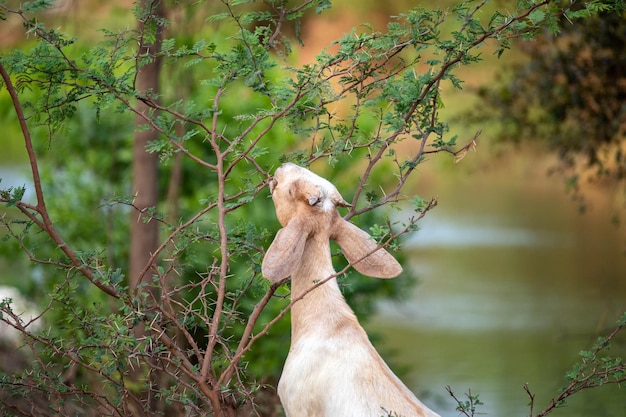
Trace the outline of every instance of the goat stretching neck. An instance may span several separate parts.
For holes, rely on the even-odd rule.
[[[262,266],[263,276],[275,282],[291,276],[293,300],[301,299],[292,305],[292,344],[278,386],[278,394],[288,417],[381,417],[385,416],[420,417],[438,417],[422,403],[393,373],[375,350],[340,291],[334,275],[330,251],[330,239],[337,241],[348,261],[362,274],[382,278],[391,278],[399,275],[403,268],[390,254],[378,246],[368,234],[339,216],[336,207],[349,205],[330,182],[303,168],[290,163],[279,167],[269,185],[278,219],[282,226],[266,254]]]

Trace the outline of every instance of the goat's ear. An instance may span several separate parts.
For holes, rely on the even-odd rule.
[[[265,254],[262,264],[262,275],[273,282],[278,282],[285,278],[289,277],[294,272],[302,257],[305,245],[309,232],[304,221],[300,217],[296,216],[283,228],[278,231],[272,243]]]
[[[353,224],[340,217],[339,216],[336,226],[335,232],[332,237],[338,244],[342,250],[346,258],[355,269],[362,274],[378,278],[392,278],[398,276],[402,271],[402,267],[394,257],[383,248],[375,249],[379,246],[370,235]]]

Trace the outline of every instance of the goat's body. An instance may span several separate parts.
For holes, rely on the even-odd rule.
[[[421,403],[413,394],[391,371],[374,348],[339,290],[336,279],[332,279],[307,293],[314,284],[334,274],[331,262],[328,240],[307,243],[301,267],[292,275],[292,298],[305,294],[303,299],[295,303],[292,309],[292,343],[278,387],[278,392],[288,417],[380,417],[384,416],[423,417],[437,416]]]

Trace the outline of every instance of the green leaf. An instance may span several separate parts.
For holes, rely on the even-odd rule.
[[[224,20],[230,17],[230,14],[226,12],[222,12],[224,13],[219,13],[212,15],[211,15],[204,21],[209,22],[216,22]]]
[[[161,50],[163,54],[168,54],[172,51],[174,47],[176,42],[176,38],[170,38],[162,41]]]
[[[537,24],[544,20],[546,15],[543,11],[539,9],[534,9],[528,16],[528,18],[533,24]]]
[[[428,203],[425,199],[421,198],[419,195],[415,195],[410,201],[414,208],[416,212],[421,212],[427,207]]]
[[[322,13],[324,10],[329,9],[333,6],[330,0],[317,0],[316,5],[315,12],[318,14]]]
[[[22,11],[25,13],[32,13],[37,11],[46,10],[54,7],[55,0],[37,0],[33,1],[25,2],[22,5]]]

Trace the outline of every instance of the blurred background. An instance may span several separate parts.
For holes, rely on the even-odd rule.
[[[624,127],[626,119],[626,24],[623,18],[567,28],[558,42],[549,32],[535,42],[516,41],[499,59],[486,44],[482,62],[460,69],[464,89],[445,91],[442,118],[449,120],[452,133],[467,141],[480,129],[477,151],[456,164],[453,158],[438,157],[423,166],[413,192],[426,199],[438,198],[438,206],[421,221],[421,228],[404,242],[405,257],[418,283],[402,301],[379,301],[378,311],[365,322],[377,346],[402,377],[424,402],[445,417],[460,415],[445,389],[448,384],[459,398],[469,390],[485,404],[477,410],[491,416],[527,416],[529,399],[523,389],[525,383],[536,396],[535,407],[542,408],[565,383],[564,374],[577,360],[579,351],[589,347],[598,336],[606,333],[626,309],[626,232],[624,228]],[[304,16],[302,31],[304,47],[296,51],[292,59],[299,65],[312,61],[315,55],[352,28],[365,22],[383,28],[388,18],[421,3],[428,7],[446,8],[454,4],[453,0],[435,2],[354,0],[336,0],[329,12]],[[65,0],[48,19],[86,42],[101,35],[94,29],[132,27],[131,1]],[[29,184],[26,156],[5,89],[0,91],[0,175],[3,187]],[[552,416],[624,416],[626,395],[613,385],[581,394]],[[0,285],[14,285],[27,291],[34,285],[23,282],[28,260],[4,248],[0,253]],[[22,37],[16,20],[0,23],[0,51],[30,46],[32,39]],[[513,1],[493,1],[488,8],[514,8]],[[78,123],[76,137],[94,127],[85,121]],[[623,336],[613,348],[618,352],[626,351]],[[63,158],[82,158],[76,149]],[[117,155],[123,162],[129,155]]]

